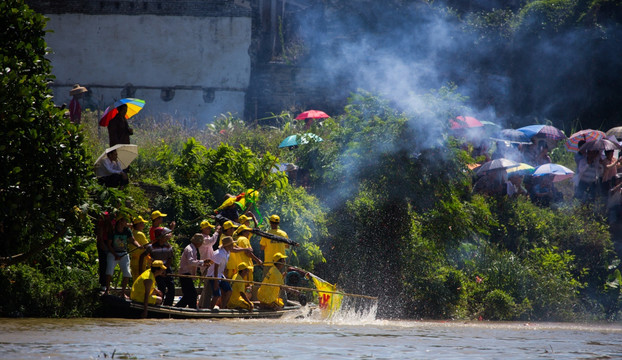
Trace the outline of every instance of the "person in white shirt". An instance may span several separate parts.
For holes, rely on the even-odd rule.
[[[210,279],[209,281],[212,289],[212,299],[209,308],[214,309],[220,301],[222,307],[226,308],[230,297],[232,293],[231,285],[225,280],[224,271],[229,258],[230,253],[233,248],[233,237],[227,236],[222,238],[222,244],[219,249],[215,251],[212,259],[214,263],[208,270],[207,276],[218,278],[223,280]]]
[[[183,275],[195,275],[196,271],[199,266],[208,266],[211,260],[207,259],[199,260],[199,250],[203,245],[204,241],[202,233],[196,233],[191,239],[191,243],[184,248],[180,261],[179,273]],[[197,308],[197,298],[198,294],[194,285],[194,279],[189,277],[180,277],[180,283],[183,295],[175,306],[184,308],[188,306],[191,308]]]
[[[108,187],[121,187],[128,184],[128,177],[121,167],[116,150],[112,150],[106,154],[106,157],[101,160],[97,165],[95,171],[100,183]]]

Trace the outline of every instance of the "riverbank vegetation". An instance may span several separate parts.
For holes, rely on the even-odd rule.
[[[613,320],[619,317],[622,304],[620,265],[607,225],[595,207],[569,201],[558,207],[543,208],[522,197],[512,199],[471,194],[472,173],[466,166],[474,161],[447,129],[447,120],[466,111],[467,99],[451,84],[417,97],[427,104],[425,111],[404,111],[396,104],[376,94],[360,90],[352,95],[340,113],[307,129],[288,112],[279,113],[265,123],[249,124],[228,113],[206,127],[184,125],[172,117],[130,119],[140,156],[130,165],[130,185],[121,190],[101,187],[95,179],[92,164],[107,145],[107,132],[97,126],[97,112],[84,112],[82,126],[71,124],[53,104],[47,86],[50,71],[42,38],[44,19],[17,0],[0,3],[0,14],[7,19],[9,40],[2,48],[2,118],[6,124],[0,142],[3,176],[0,184],[2,260],[0,280],[6,300],[0,304],[0,316],[97,316],[97,272],[94,224],[103,211],[126,211],[143,216],[156,209],[168,214],[167,220],[176,220],[175,247],[183,247],[202,221],[222,203],[224,195],[259,189],[259,201],[253,209],[264,225],[269,214],[280,214],[282,228],[301,245],[292,252],[291,263],[311,271],[349,292],[380,297],[379,313],[382,317],[507,320]],[[309,131],[323,139],[289,149],[277,148],[285,136]],[[275,166],[289,162],[299,166],[299,178],[291,179]]]

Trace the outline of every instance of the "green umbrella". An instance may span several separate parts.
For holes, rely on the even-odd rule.
[[[280,143],[279,148],[289,147],[307,144],[307,143],[312,142],[320,142],[324,140],[320,137],[312,133],[306,133],[301,135],[295,134],[296,135],[291,135],[286,138]]]

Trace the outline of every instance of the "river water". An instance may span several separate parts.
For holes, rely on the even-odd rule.
[[[622,358],[622,324],[536,323],[517,322],[411,321],[376,320],[374,312],[363,314],[341,314],[331,320],[288,317],[276,320],[137,320],[88,318],[76,319],[0,319],[0,359],[88,359],[101,358],[132,359],[176,358],[291,359],[554,359],[607,359]]]

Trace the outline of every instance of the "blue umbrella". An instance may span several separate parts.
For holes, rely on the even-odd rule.
[[[302,135],[294,134],[296,135],[291,135],[286,138],[280,143],[279,148],[289,147],[306,144],[310,142],[320,142],[324,140],[320,137],[312,133],[306,133]]]
[[[566,138],[565,134],[560,130],[552,126],[548,125],[531,125],[529,126],[522,127],[516,130],[523,132],[529,139],[537,135],[553,140],[561,140]]]
[[[498,134],[490,138],[493,140],[500,141],[507,141],[512,143],[521,144],[531,144],[530,138],[524,133],[520,131],[513,129],[503,129]]]

